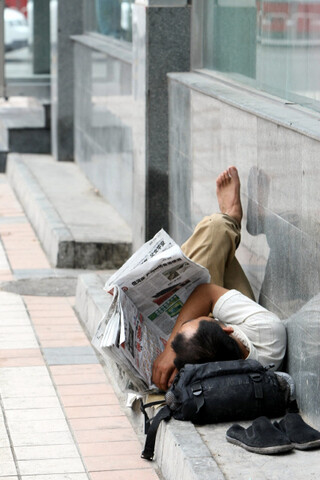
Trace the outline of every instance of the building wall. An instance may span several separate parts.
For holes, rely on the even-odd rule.
[[[316,116],[290,106],[267,95],[261,96],[256,92],[239,89],[235,86],[194,73],[170,74],[169,85],[169,202],[170,232],[177,242],[183,243],[201,217],[219,210],[215,193],[215,179],[219,173],[230,165],[237,165],[241,178],[244,215],[242,229],[242,242],[238,252],[238,258],[244,267],[258,300],[265,306],[279,315],[286,324],[288,333],[288,351],[287,368],[296,381],[300,407],[314,425],[320,426],[318,394],[320,385],[320,331],[319,310],[320,304],[319,219],[320,192],[318,187],[320,180],[318,161],[320,154],[320,136]]]
[[[108,45],[105,40],[102,44],[84,36],[75,39],[74,60],[75,58],[75,159],[92,183],[99,191],[117,210],[130,225],[132,220],[132,187],[133,165],[133,130],[134,119],[132,97],[132,53],[130,45],[119,47],[111,37]]]

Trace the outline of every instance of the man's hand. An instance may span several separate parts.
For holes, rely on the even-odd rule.
[[[174,378],[178,372],[174,365],[175,353],[172,349],[170,344],[168,344],[164,351],[157,357],[153,364],[152,379],[154,383],[160,390],[165,391],[170,387],[172,383]]]

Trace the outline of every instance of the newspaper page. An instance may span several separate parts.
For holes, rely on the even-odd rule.
[[[113,301],[108,311],[100,323],[93,341],[96,347],[114,354],[118,361],[131,365],[131,377],[136,376],[143,380],[147,388],[153,388],[151,379],[152,365],[156,357],[163,351],[182,306],[195,288],[200,284],[210,282],[209,272],[203,267],[193,262],[185,256],[179,247],[165,231],[161,230],[155,237],[140,248],[108,281],[105,286],[105,290],[113,295]]]

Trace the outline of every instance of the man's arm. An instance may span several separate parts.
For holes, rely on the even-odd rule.
[[[171,346],[172,342],[179,330],[182,324],[187,321],[193,319],[203,316],[208,316],[212,311],[215,304],[220,297],[228,291],[224,288],[213,284],[202,284],[195,289],[189,297],[181,310],[164,351],[156,359],[153,365],[152,379],[156,386],[165,392],[169,388],[177,372],[177,371],[174,365],[175,354]]]

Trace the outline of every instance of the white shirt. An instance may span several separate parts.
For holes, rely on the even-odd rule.
[[[286,330],[284,325],[277,316],[236,290],[230,290],[219,298],[213,309],[213,317],[234,329],[234,331],[231,335],[241,341],[247,349],[249,353],[247,358],[258,360],[263,365],[275,364],[275,369],[279,368],[285,355],[286,347]]]

